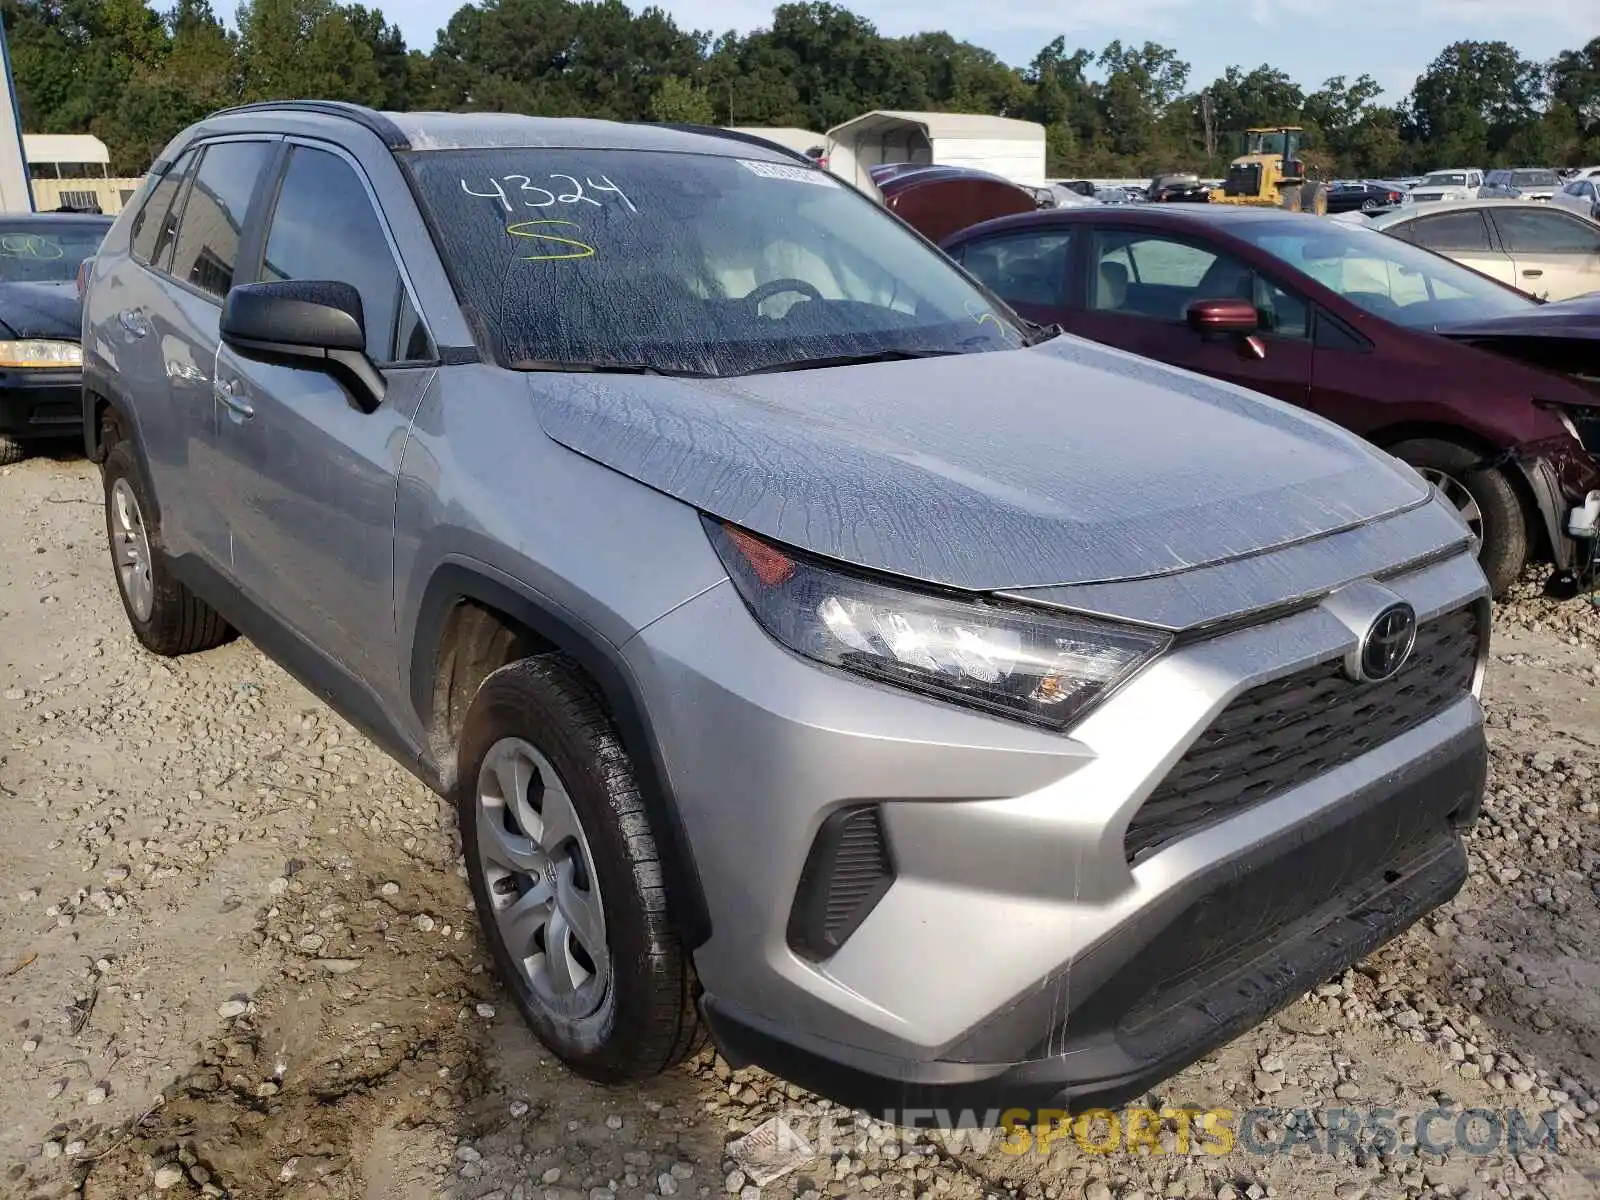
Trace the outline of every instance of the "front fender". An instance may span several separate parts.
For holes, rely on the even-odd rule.
[[[1566,530],[1568,511],[1582,501],[1589,491],[1600,487],[1600,462],[1570,438],[1558,437],[1522,444],[1514,448],[1510,459],[1533,494],[1548,541],[1552,560],[1558,571],[1570,571],[1577,561],[1577,546]]]

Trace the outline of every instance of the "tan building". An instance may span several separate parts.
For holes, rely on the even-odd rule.
[[[24,152],[27,160],[33,204],[36,211],[49,211],[65,206],[80,209],[97,209],[106,214],[117,214],[141,184],[142,177],[109,177],[109,151],[101,140],[91,135],[75,134],[23,134]]]

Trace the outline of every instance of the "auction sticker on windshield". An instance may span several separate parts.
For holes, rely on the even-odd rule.
[[[777,179],[823,186],[837,186],[836,181],[830,176],[820,169],[761,161],[740,159],[738,163],[753,174],[766,178]]]

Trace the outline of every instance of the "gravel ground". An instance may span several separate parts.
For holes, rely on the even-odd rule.
[[[244,641],[173,663],[141,653],[128,633],[106,565],[97,473],[83,462],[36,459],[0,472],[0,797],[11,828],[0,879],[0,1195],[22,1197],[196,1196],[488,1200],[610,1200],[619,1197],[981,1197],[1261,1200],[1265,1197],[1593,1197],[1600,1193],[1600,606],[1539,599],[1537,578],[1500,609],[1487,698],[1494,763],[1486,814],[1471,842],[1472,879],[1456,902],[1352,971],[1163,1085],[1150,1107],[1264,1108],[1254,1146],[1302,1142],[1291,1155],[1185,1138],[1169,1116],[1158,1149],[1088,1153],[1068,1133],[1043,1147],[1020,1136],[896,1135],[756,1071],[733,1072],[709,1055],[648,1085],[605,1091],[577,1080],[543,1056],[491,979],[440,802]],[[761,1189],[730,1159],[729,1142],[782,1110],[817,1153]],[[1396,1138],[1312,1154],[1337,1109],[1389,1109]],[[1556,1145],[1511,1145],[1510,1122],[1463,1124],[1464,1147],[1455,1118],[1466,1109],[1515,1110],[1537,1131],[1541,1113],[1557,1113]],[[1450,1115],[1424,1124],[1421,1150],[1413,1120],[1438,1107]]]

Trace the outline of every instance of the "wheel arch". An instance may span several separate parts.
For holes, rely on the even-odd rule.
[[[692,950],[709,939],[711,923],[687,831],[669,783],[661,750],[635,677],[616,647],[554,602],[457,562],[441,564],[427,582],[412,631],[408,684],[409,699],[428,741],[442,792],[452,792],[458,779],[454,739],[450,734],[452,694],[459,679],[485,676],[496,667],[530,654],[560,652],[571,658],[600,693],[636,772],[641,791],[653,817],[675,925],[686,949]],[[465,647],[470,661],[458,661],[456,654]]]
[[[1489,439],[1462,426],[1424,420],[1412,420],[1393,424],[1367,433],[1365,438],[1384,449],[1413,439],[1430,439],[1448,442],[1482,454],[1486,461],[1499,460],[1521,506],[1533,547],[1537,555],[1548,561],[1557,560],[1562,540],[1559,533],[1562,519],[1559,504],[1536,461],[1527,461],[1512,452],[1497,446]]]

